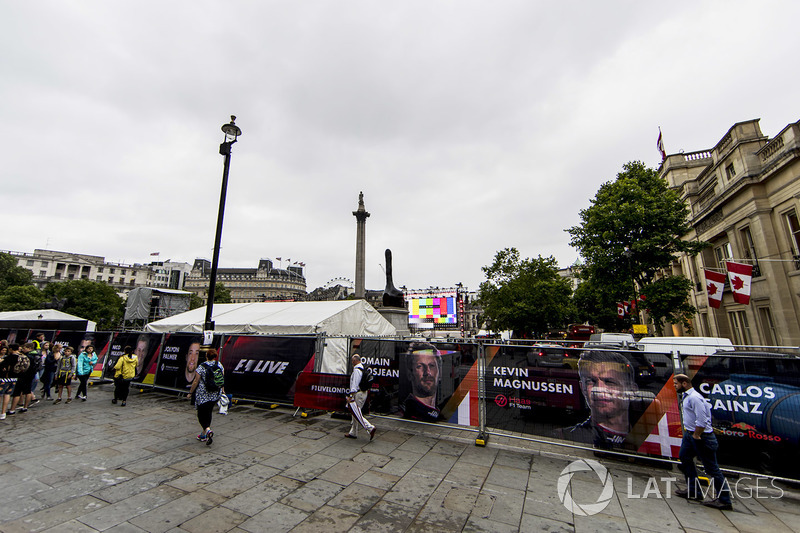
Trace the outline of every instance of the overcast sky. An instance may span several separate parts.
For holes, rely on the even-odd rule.
[[[551,2],[537,1],[283,1],[57,1],[4,2],[0,19],[0,106],[3,216],[0,249],[29,252],[39,248],[99,255],[120,263],[150,262],[150,254],[191,263],[197,256],[211,259],[223,164],[220,127],[234,114],[243,133],[233,150],[220,262],[222,267],[255,267],[260,257],[304,262],[309,291],[335,277],[355,278],[355,211],[360,190],[371,215],[367,223],[366,286],[383,289],[384,249],[393,249],[395,285],[411,288],[448,287],[460,282],[475,290],[498,249],[515,246],[525,257],[554,256],[563,268],[578,258],[564,230],[579,223],[579,212],[628,160],[641,160],[655,168],[661,160],[655,145],[660,125],[668,154],[712,148],[735,122],[760,118],[762,132],[770,137],[798,119],[800,1]]]

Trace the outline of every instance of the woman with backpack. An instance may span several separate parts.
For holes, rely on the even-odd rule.
[[[111,403],[115,404],[120,400],[122,406],[126,406],[126,403],[130,388],[130,384],[136,375],[138,361],[138,357],[134,354],[131,346],[125,346],[123,350],[123,355],[119,357],[114,367],[115,371],[114,378],[115,384],[114,398]]]
[[[203,431],[196,438],[207,445],[212,444],[214,432],[210,429],[214,407],[224,392],[224,370],[218,359],[218,351],[212,348],[207,351],[206,356],[207,361],[198,366],[195,377],[190,389],[190,395],[194,400],[197,411],[197,417]]]
[[[54,404],[60,403],[62,399],[63,388],[66,386],[67,390],[67,398],[65,403],[69,403],[72,401],[71,388],[71,381],[75,375],[76,367],[76,358],[73,354],[73,347],[67,346],[58,360],[56,370],[55,384],[57,388],[57,398],[54,402]]]

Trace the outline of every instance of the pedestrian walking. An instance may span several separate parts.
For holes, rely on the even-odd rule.
[[[131,346],[125,346],[123,350],[123,355],[119,357],[114,367],[115,371],[114,377],[115,385],[114,398],[111,403],[116,404],[119,400],[122,406],[126,406],[126,403],[130,388],[130,384],[136,375],[138,361],[138,357],[134,354]]]
[[[67,388],[67,398],[65,403],[71,403],[72,399],[71,388],[71,382],[75,375],[77,363],[76,358],[73,353],[73,348],[67,345],[64,349],[57,363],[55,378],[55,383],[57,390],[57,397],[53,404],[61,403],[62,399],[62,394],[65,387]]]
[[[63,348],[61,344],[56,343],[44,354],[43,361],[43,367],[41,379],[42,385],[42,399],[52,400],[51,390],[54,380],[58,361],[62,356],[62,352]]]
[[[350,379],[350,388],[346,399],[348,408],[351,413],[352,420],[350,431],[344,435],[346,438],[357,439],[358,424],[363,426],[369,433],[371,441],[375,435],[376,427],[367,420],[363,415],[361,410],[365,403],[369,393],[369,389],[362,383],[362,376],[364,376],[364,367],[358,354],[354,354],[351,359],[353,367]]]
[[[683,374],[676,374],[673,380],[677,392],[682,393],[683,435],[679,456],[683,472],[686,478],[687,488],[674,491],[677,496],[699,501],[704,499],[699,483],[694,458],[699,457],[711,482],[710,488],[716,496],[713,500],[702,503],[707,506],[722,510],[732,510],[730,487],[718,465],[716,455],[718,448],[718,442],[713,432],[710,406],[699,392],[693,388],[690,378]]]
[[[95,364],[97,363],[98,358],[94,351],[94,346],[90,345],[78,356],[77,367],[77,376],[80,383],[76,395],[76,397],[81,399],[83,402],[87,400],[88,381]]]
[[[198,421],[201,427],[201,433],[196,436],[197,440],[204,442],[208,445],[212,445],[214,433],[211,427],[214,407],[224,393],[224,369],[218,359],[218,353],[216,349],[211,348],[206,351],[206,361],[198,366],[189,393],[196,407]]]
[[[0,408],[0,420],[5,419],[7,415],[7,409],[10,403],[12,394],[16,385],[17,375],[14,371],[19,355],[19,344],[11,344],[9,345],[4,345],[0,347],[0,397],[2,398]]]
[[[36,359],[39,353],[35,351],[35,346],[33,342],[26,342],[20,349],[14,371],[17,375],[17,381],[12,396],[12,403],[10,411],[6,414],[15,414],[19,406],[19,412],[23,413],[27,412],[29,406],[32,398],[31,387],[36,370]]]

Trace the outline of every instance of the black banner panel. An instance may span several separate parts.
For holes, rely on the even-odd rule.
[[[298,374],[303,371],[313,371],[316,337],[271,337],[249,336],[225,336],[221,351],[221,359],[225,370],[226,392],[244,398],[293,404],[295,384]]]

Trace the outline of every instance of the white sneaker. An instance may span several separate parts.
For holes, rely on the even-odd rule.
[[[2,420],[6,419],[6,414],[7,413],[3,412],[1,413],[0,414],[0,420]]]

